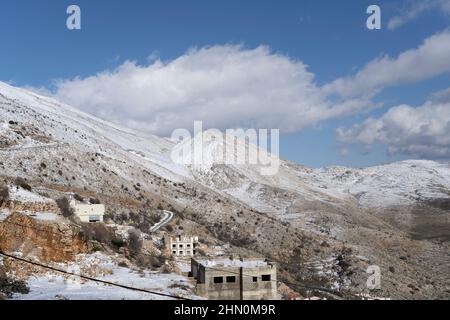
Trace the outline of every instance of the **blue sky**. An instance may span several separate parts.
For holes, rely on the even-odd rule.
[[[238,52],[255,49],[264,44],[270,52],[261,55],[279,55],[306,65],[306,70],[314,75],[313,83],[320,88],[339,78],[349,77],[365,67],[367,63],[385,55],[395,58],[404,51],[418,48],[427,38],[449,29],[449,15],[441,10],[446,4],[430,0],[430,7],[416,13],[398,28],[388,28],[388,21],[396,16],[402,18],[410,11],[417,10],[418,1],[367,1],[363,0],[281,1],[250,0],[246,1],[121,1],[107,0],[83,1],[44,0],[36,1],[2,1],[0,17],[0,37],[1,41],[0,60],[1,80],[20,86],[49,89],[58,94],[58,80],[84,79],[106,70],[114,70],[128,61],[134,61],[139,66],[148,66],[156,57],[166,64],[186,54],[187,50],[194,47],[241,45]],[[422,106],[434,92],[445,90],[450,87],[450,76],[447,71],[416,81],[405,81],[389,85],[370,97],[371,102],[382,103],[383,107],[336,117],[326,117],[322,120],[299,126],[281,136],[281,156],[312,167],[337,164],[360,167],[409,158],[447,158],[446,152],[418,152],[398,142],[379,139],[363,146],[357,135],[345,142],[336,138],[336,129],[341,126],[348,130],[355,124],[361,125],[368,117],[381,118],[391,108],[405,103],[413,108]],[[66,7],[71,4],[80,5],[82,12],[82,31],[70,31],[66,29]],[[382,30],[368,30],[365,25],[367,17],[366,8],[371,4],[378,4],[382,10]],[[395,153],[387,154],[387,147],[395,147]],[[109,114],[104,108],[94,114]],[[81,99],[68,102],[76,105]],[[139,129],[143,129],[145,124],[139,123]]]

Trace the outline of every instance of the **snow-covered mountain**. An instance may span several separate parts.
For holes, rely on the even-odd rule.
[[[279,173],[273,176],[262,176],[259,165],[232,165],[214,164],[224,147],[219,144],[205,145],[204,152],[205,166],[182,165],[172,162],[170,155],[175,143],[167,139],[134,131],[89,115],[51,98],[41,96],[26,90],[0,83],[0,108],[1,120],[0,134],[3,146],[2,153],[18,149],[42,150],[70,145],[101,153],[113,158],[131,159],[153,173],[175,181],[194,180],[214,189],[229,194],[250,205],[266,211],[275,211],[279,209],[287,209],[288,205],[279,194],[281,190],[307,200],[334,201],[349,201],[356,200],[362,207],[385,207],[409,204],[419,200],[427,200],[437,198],[450,198],[450,165],[429,161],[406,161],[363,169],[337,167],[310,169],[281,160]],[[29,128],[32,134],[23,136],[7,122],[11,120],[23,124],[33,124],[35,128]],[[274,194],[264,194],[269,189]]]
[[[450,206],[450,165],[433,161],[411,160],[361,169],[338,167],[314,169],[281,160],[278,173],[274,175],[261,175],[261,165],[225,165],[220,162],[224,145],[220,142],[208,142],[204,147],[204,158],[209,160],[205,165],[185,165],[172,162],[171,153],[176,145],[174,141],[121,127],[82,112],[70,106],[23,89],[0,83],[0,175],[4,177],[24,177],[47,194],[55,190],[84,192],[89,196],[103,197],[114,209],[126,210],[143,202],[150,202],[152,206],[171,206],[195,224],[196,232],[205,232],[225,242],[229,242],[268,256],[287,266],[297,265],[300,251],[302,263],[317,262],[318,256],[325,258],[337,247],[352,245],[359,252],[385,268],[402,265],[397,256],[399,251],[390,247],[401,245],[405,251],[417,253],[417,244],[410,244],[409,234],[422,238],[449,237],[448,217]],[[433,261],[429,264],[416,266],[401,276],[413,280],[418,269],[427,276],[436,265],[440,268],[441,246],[427,243],[423,250],[423,257],[416,256],[417,261]],[[399,290],[394,284],[389,290]],[[300,272],[311,272],[306,268]]]

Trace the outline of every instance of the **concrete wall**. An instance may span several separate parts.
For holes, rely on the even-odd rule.
[[[250,268],[225,266],[206,267],[192,258],[191,265],[192,275],[197,281],[197,294],[205,297],[211,300],[273,300],[280,299],[277,290],[277,270],[276,265],[270,263],[265,267]],[[224,279],[222,283],[215,283],[214,279],[216,277]],[[236,282],[227,282],[227,277],[233,277]],[[270,279],[265,278],[270,275]]]
[[[245,268],[242,272],[242,290],[243,300],[275,300],[279,299],[277,291],[277,270],[274,265],[270,265],[264,268]],[[270,280],[266,279],[267,276],[270,276]]]
[[[90,204],[78,203],[74,201],[71,201],[71,206],[74,210],[74,214],[83,222],[90,222],[92,217],[93,218],[94,218],[100,222],[103,222],[103,217],[105,213],[105,206],[102,204],[93,204],[95,205]]]
[[[198,290],[197,294],[204,296],[211,300],[241,300],[241,283],[240,268],[226,268],[226,270],[206,268],[200,265],[200,275],[199,279],[201,283],[197,283],[199,284],[197,288]],[[214,283],[214,278],[223,278],[223,283]],[[227,277],[233,277],[235,281],[231,283],[227,281]]]
[[[198,237],[166,237],[165,242],[169,253],[175,256],[194,256],[196,252],[198,240]]]

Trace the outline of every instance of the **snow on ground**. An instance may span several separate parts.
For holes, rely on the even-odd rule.
[[[354,196],[362,207],[385,207],[399,205],[407,205],[419,200],[426,200],[436,198],[450,198],[450,168],[448,164],[422,160],[410,160],[362,169],[356,169],[341,167],[332,167],[301,171],[298,171],[299,176],[318,188],[324,193],[340,198]]]
[[[223,162],[224,155],[234,159],[237,154],[233,144],[231,149],[228,141],[213,141],[207,138],[203,142],[203,166],[193,166],[177,164],[169,157],[175,145],[174,141],[124,128],[84,113],[72,107],[46,97],[0,82],[0,107],[7,121],[9,116],[20,123],[39,123],[39,129],[50,137],[57,145],[49,149],[49,144],[44,151],[49,152],[64,145],[81,146],[115,160],[141,166],[147,170],[173,181],[195,180],[217,191],[224,191],[251,206],[267,211],[281,211],[285,206],[282,199],[274,199],[272,192],[266,197],[260,193],[267,193],[266,189],[258,190],[246,188],[246,184],[269,186],[273,189],[289,191],[305,201],[333,202],[335,199],[357,201],[362,207],[382,207],[409,204],[415,201],[433,198],[448,198],[450,186],[450,165],[429,161],[406,161],[362,169],[335,167],[316,169],[308,169],[281,161],[278,174],[271,176],[261,176],[261,165],[249,166],[230,165],[220,173],[214,165]],[[111,169],[127,179],[133,179],[126,170],[120,166]],[[0,129],[6,133],[12,130],[5,121]],[[185,141],[184,145],[188,146],[196,141],[196,137],[191,140]],[[26,146],[33,141],[28,141],[18,148]],[[239,145],[246,144],[239,139]],[[251,150],[256,150],[254,145]]]
[[[123,267],[119,267],[113,258],[102,253],[97,253],[86,255],[78,255],[76,261],[67,265],[58,264],[57,267],[68,271],[72,273],[86,275],[100,280],[161,293],[185,297],[191,299],[201,299],[192,293],[193,286],[188,279],[176,274],[167,274],[148,271],[138,271]],[[60,274],[54,273],[47,273],[37,276],[31,277],[28,281],[28,285],[30,289],[30,293],[25,295],[19,294],[14,295],[14,299],[21,300],[53,300],[57,299],[82,300],[165,300],[171,298],[143,292],[136,291],[86,280],[80,280],[80,278],[73,276],[66,277]],[[98,275],[92,275],[93,271]]]
[[[177,265],[181,272],[187,273],[191,271],[191,265],[190,261],[182,260],[178,260],[177,262],[176,260],[176,265]]]
[[[31,192],[19,187],[11,187],[9,191],[9,196],[10,200],[15,201],[22,202],[41,203],[50,202],[51,200],[35,193]]]
[[[0,209],[0,222],[6,219],[11,213],[9,209]]]
[[[50,212],[21,212],[37,220],[46,221],[58,221],[62,220],[61,217],[54,213]]]
[[[256,188],[250,188],[250,183],[245,183],[240,186],[235,188],[231,188],[222,190],[227,194],[257,210],[261,212],[268,212],[268,213],[276,211],[275,207],[269,203],[268,199],[265,199],[263,194],[258,186]]]

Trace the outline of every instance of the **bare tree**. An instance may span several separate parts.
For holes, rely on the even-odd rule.
[[[70,205],[69,200],[65,197],[63,197],[58,199],[57,198],[56,202],[63,216],[67,218],[73,216],[74,212],[73,208]]]
[[[141,252],[142,247],[143,243],[142,243],[140,231],[137,230],[133,228],[134,229],[129,230],[128,235],[129,233],[128,245],[130,252],[131,256],[135,257],[136,256]]]
[[[7,186],[2,184],[0,184],[0,205],[2,205],[8,201],[9,199],[9,190]]]
[[[32,188],[27,182],[24,178],[20,177],[17,177],[15,180],[15,185],[31,192]]]

